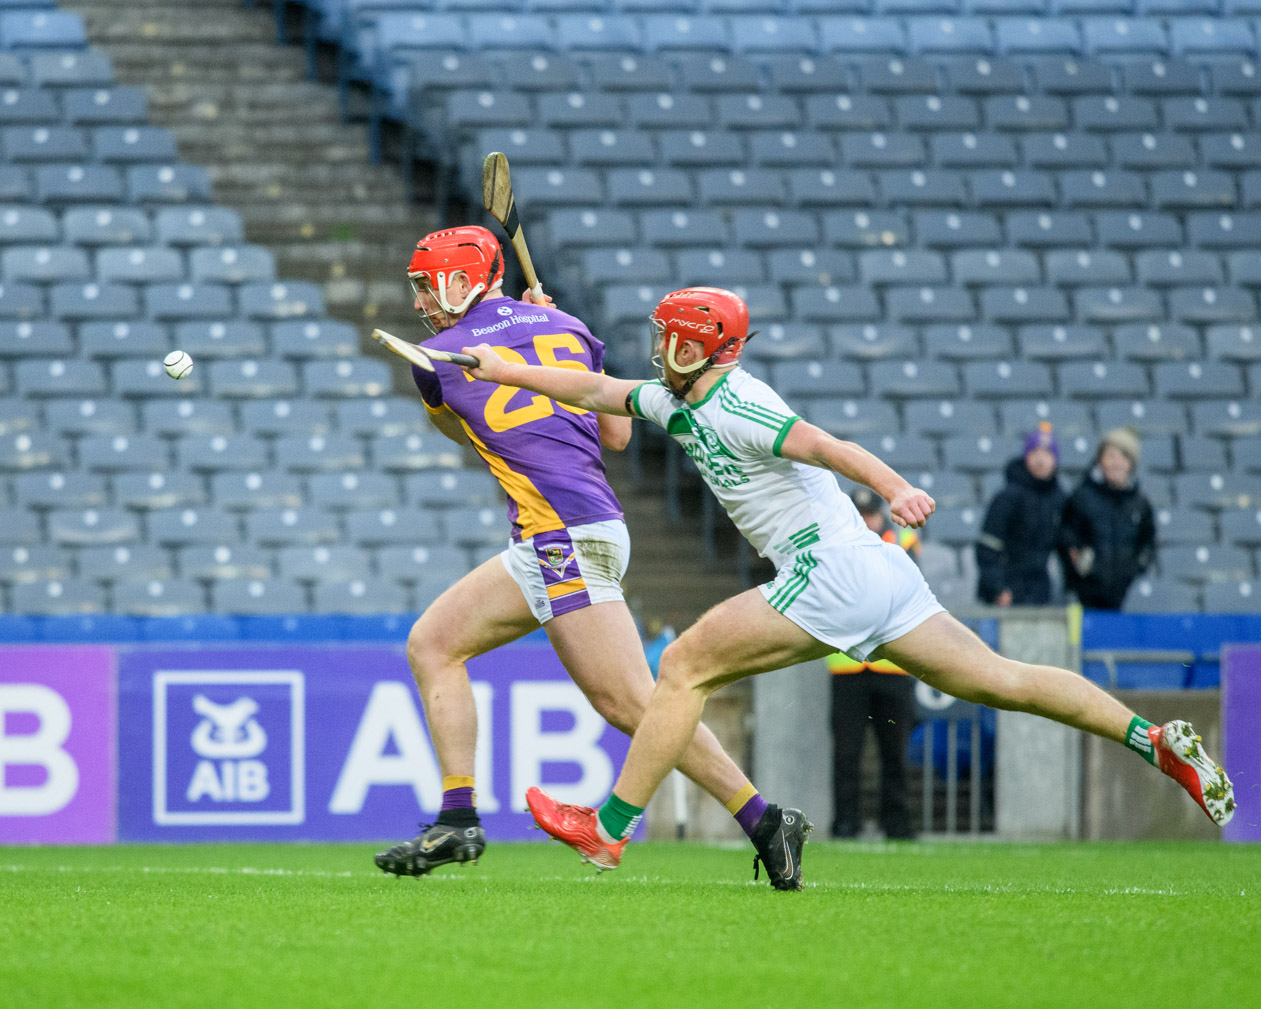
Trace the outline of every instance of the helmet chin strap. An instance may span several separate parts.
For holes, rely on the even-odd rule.
[[[717,359],[731,343],[730,339],[720,346],[713,354],[690,365],[680,365],[676,363],[675,352],[679,337],[678,333],[671,334],[667,350],[666,359],[671,369],[677,373],[688,376],[680,389],[676,389],[667,381],[667,386],[676,398],[683,400],[703,375],[715,368],[724,370],[738,366],[738,360],[719,365],[715,363]]]
[[[466,311],[481,294],[486,291],[485,284],[479,283],[473,287],[465,300],[458,305],[453,306],[448,302],[446,294],[447,289],[445,272],[437,271],[435,275],[437,282],[436,300],[446,313],[457,316]]]

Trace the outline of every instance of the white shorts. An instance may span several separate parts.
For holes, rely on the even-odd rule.
[[[535,617],[542,625],[556,616],[600,602],[624,600],[621,584],[629,561],[630,541],[625,522],[618,520],[606,520],[538,534],[529,539],[513,543],[500,555],[509,574],[521,589]]]
[[[900,546],[880,541],[830,546],[822,545],[798,552],[779,569],[774,580],[759,587],[769,604],[814,637],[859,661],[865,661],[876,648],[905,634],[936,613],[945,612],[915,564]]]

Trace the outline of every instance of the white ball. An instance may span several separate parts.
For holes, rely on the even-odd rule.
[[[167,355],[164,360],[165,372],[173,379],[182,379],[188,376],[193,370],[193,360],[187,353],[181,350],[176,350]]]

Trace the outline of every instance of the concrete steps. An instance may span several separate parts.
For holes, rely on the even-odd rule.
[[[434,208],[410,202],[395,166],[370,164],[366,126],[342,123],[335,87],[306,79],[306,56],[297,46],[278,47],[271,6],[247,7],[234,0],[63,0],[63,6],[84,16],[90,40],[112,58],[118,83],[146,86],[150,99],[150,119],[174,132],[182,159],[205,166],[213,182],[215,200],[242,213],[248,242],[264,245],[276,254],[278,276],[321,283],[330,313],[355,325],[365,337],[372,325],[415,338],[420,334],[405,279],[405,266],[416,239],[441,225]],[[609,473],[626,511],[635,549],[627,582],[628,597],[646,623],[661,619],[682,628],[712,604],[740,590],[729,558],[721,558],[718,571],[706,567],[695,518],[677,525],[667,522],[660,480],[632,480],[630,459],[625,454],[607,453]],[[398,368],[399,392],[414,394],[405,369]]]

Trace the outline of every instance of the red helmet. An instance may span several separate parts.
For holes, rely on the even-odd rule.
[[[480,296],[502,283],[504,271],[503,257],[499,242],[488,229],[478,226],[465,226],[431,233],[419,241],[408,265],[408,278],[416,295],[424,288],[433,293],[442,309],[449,314],[458,315],[471,307]],[[467,274],[472,290],[461,305],[451,305],[447,299],[447,290],[454,275],[461,272]]]
[[[665,358],[676,373],[686,374],[707,365],[715,367],[731,367],[737,363],[747,339],[749,322],[748,308],[742,299],[730,291],[707,287],[692,287],[673,292],[661,299],[650,318],[656,338],[666,335]],[[684,340],[694,340],[702,344],[705,356],[692,365],[682,366],[676,363],[675,350]]]

